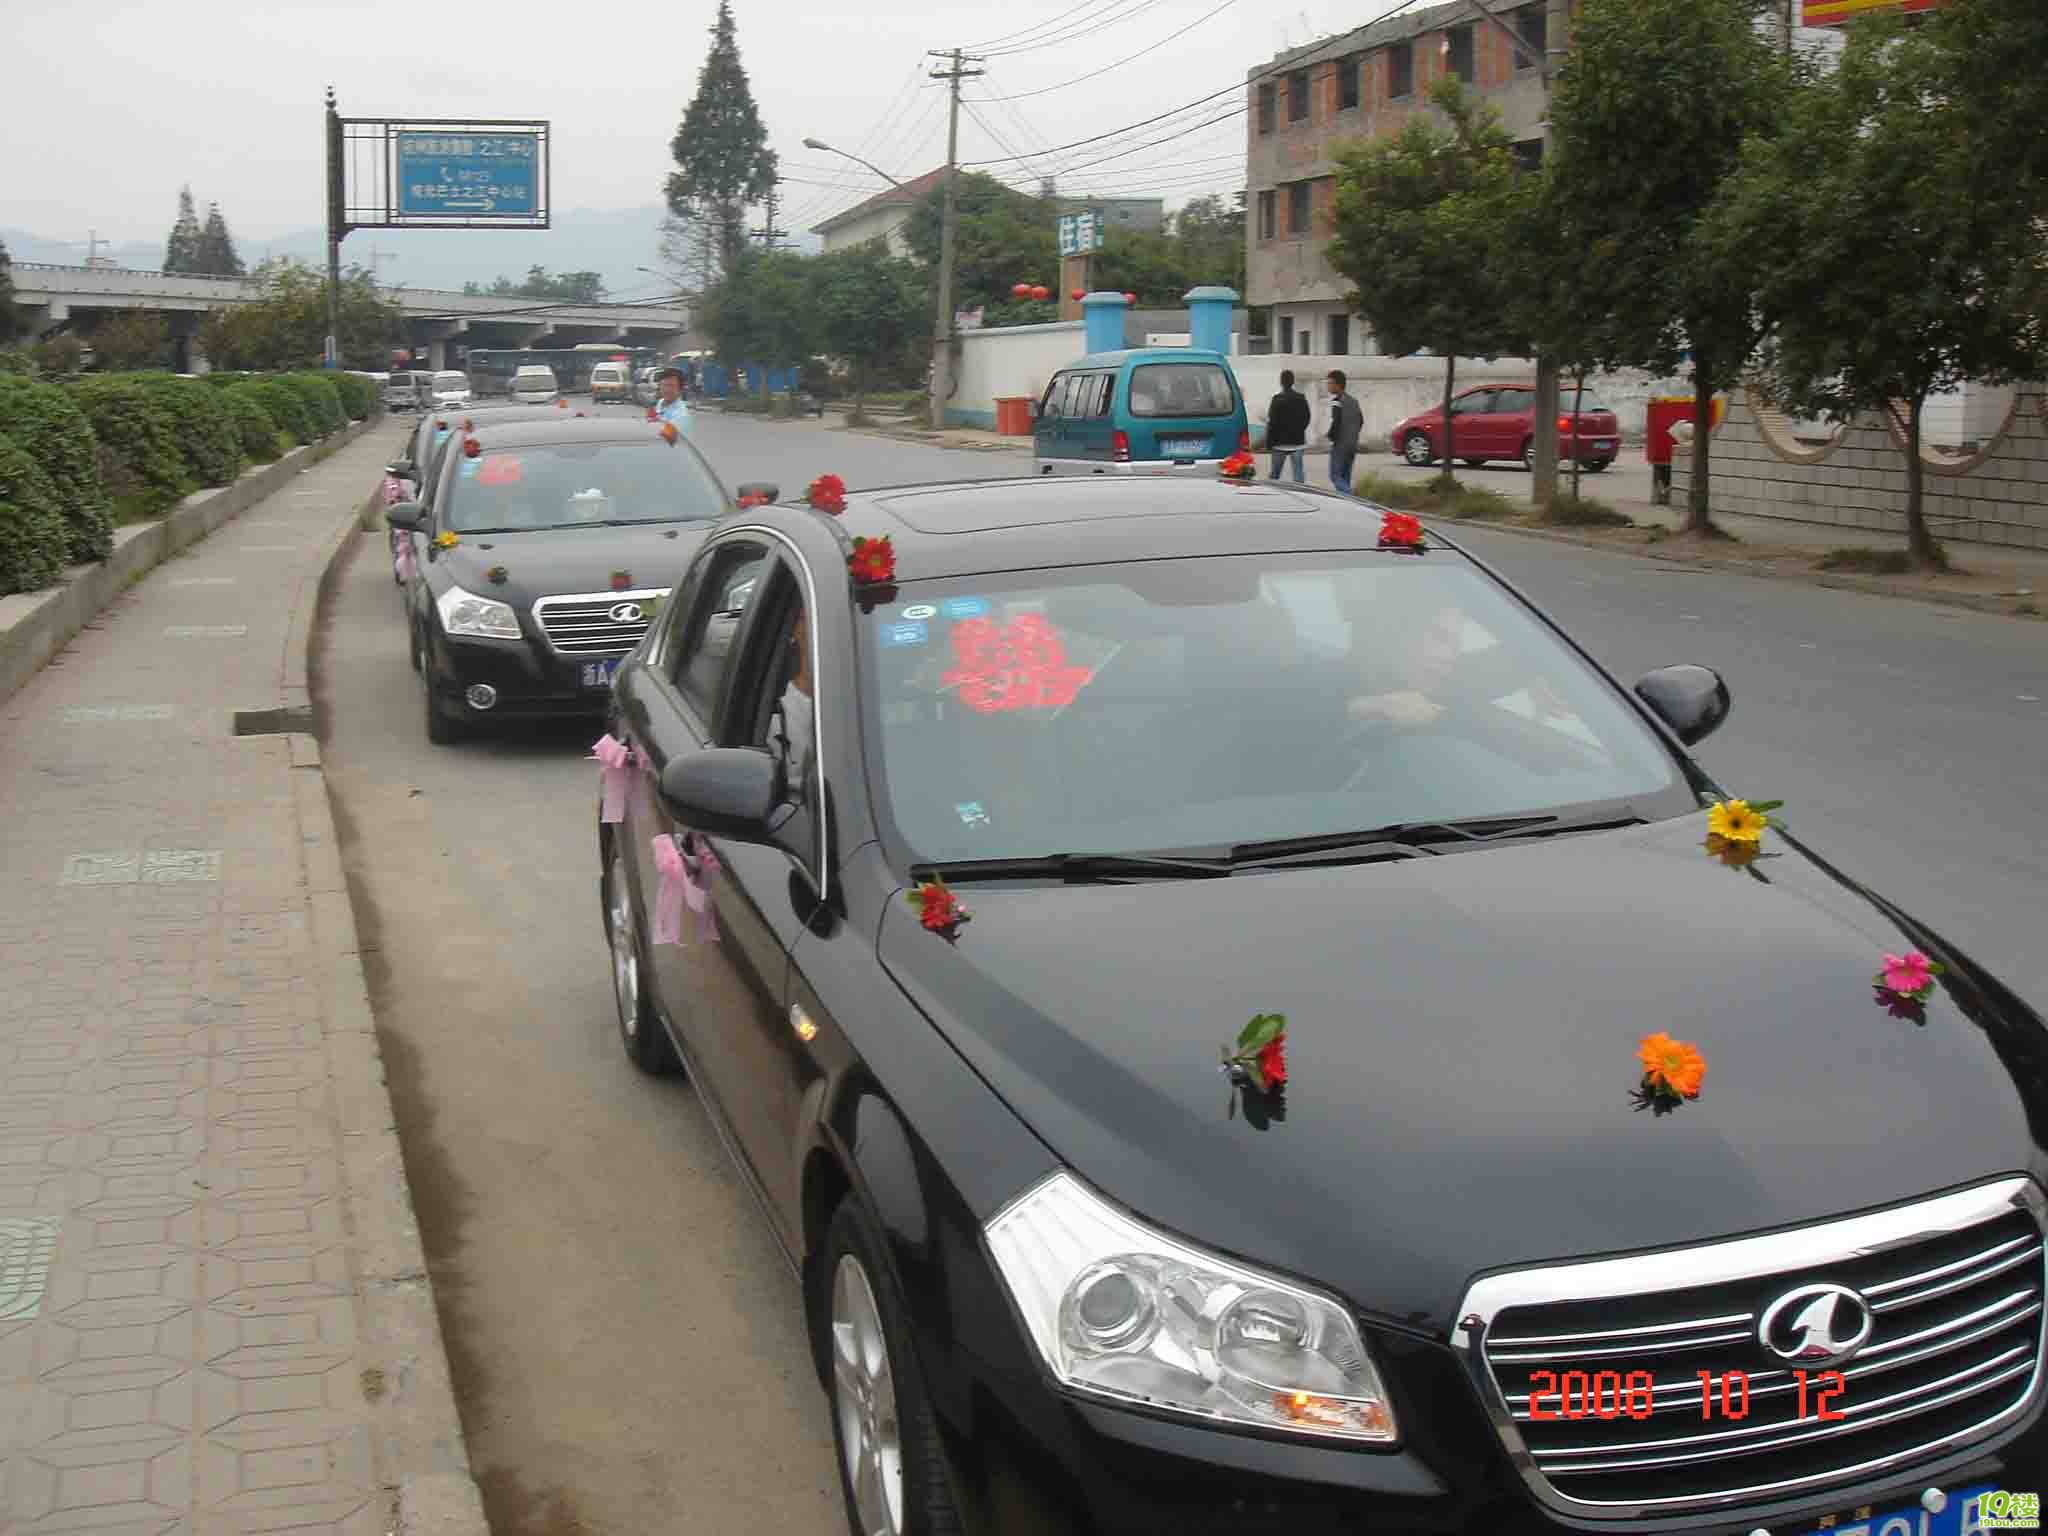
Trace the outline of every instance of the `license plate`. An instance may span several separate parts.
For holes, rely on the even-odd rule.
[[[1208,438],[1162,439],[1161,450],[1164,455],[1172,457],[1198,457],[1209,449],[1210,443]]]
[[[609,659],[583,663],[581,669],[581,684],[587,688],[610,688],[619,663],[619,657]]]
[[[1615,440],[1598,440],[1595,445],[1598,450],[1613,450],[1616,446]]]
[[[1843,1514],[1833,1526],[1802,1531],[1799,1536],[1972,1536],[1986,1528],[1982,1523],[1985,1513],[1981,1508],[1982,1497],[1996,1489],[1997,1484],[1984,1484],[1949,1493],[1944,1511],[1934,1515],[1915,1504],[1859,1518]]]

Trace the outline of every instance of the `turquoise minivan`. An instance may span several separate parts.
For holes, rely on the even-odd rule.
[[[1054,375],[1033,410],[1034,458],[1038,474],[1169,472],[1177,468],[1209,468],[1250,445],[1246,406],[1227,359],[1220,353],[1183,347],[1158,347],[1093,354],[1064,366]]]

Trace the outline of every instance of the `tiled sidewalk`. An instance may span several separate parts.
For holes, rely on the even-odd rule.
[[[399,1490],[422,1462],[420,1442],[466,1487],[466,1467],[395,1158],[368,1020],[332,978],[336,948],[354,949],[343,890],[313,874],[332,837],[309,738],[233,735],[234,710],[277,708],[325,552],[371,489],[397,429],[381,424],[135,585],[0,710],[0,1229],[0,1532],[228,1533],[285,1530],[378,1536],[401,1527]],[[391,1313],[380,1294],[409,1285],[427,1337]]]

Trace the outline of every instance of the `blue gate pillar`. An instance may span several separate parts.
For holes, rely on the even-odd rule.
[[[1233,311],[1241,296],[1234,290],[1221,286],[1202,286],[1191,290],[1183,297],[1190,310],[1190,346],[1196,349],[1209,350],[1228,355],[1231,349]]]
[[[1123,350],[1125,346],[1124,321],[1128,306],[1123,293],[1101,291],[1088,293],[1082,300],[1085,348],[1088,355]]]

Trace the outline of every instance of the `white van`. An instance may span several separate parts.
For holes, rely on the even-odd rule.
[[[451,370],[437,372],[433,377],[432,397],[435,408],[441,408],[469,405],[472,401],[471,381],[465,372]]]
[[[540,365],[520,366],[512,379],[510,393],[515,401],[526,404],[545,404],[555,399],[559,392],[558,382],[551,368]]]
[[[592,370],[590,380],[590,392],[594,402],[607,400],[622,401],[630,398],[629,370],[625,363],[606,362],[596,365]]]

